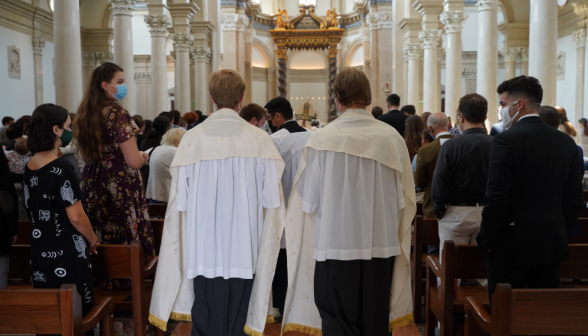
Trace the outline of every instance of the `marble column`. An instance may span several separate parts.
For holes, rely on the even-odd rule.
[[[477,4],[478,8],[478,29],[477,78],[477,92],[488,100],[488,121],[491,125],[497,122],[497,114],[490,111],[495,111],[498,105],[496,89],[497,89],[498,53],[498,46],[497,37],[498,29],[497,24],[498,0],[478,0]]]
[[[519,49],[519,53],[521,57],[521,74],[524,75],[528,75],[529,73],[529,48],[525,47],[520,47]]]
[[[585,69],[585,55],[586,37],[587,33],[585,28],[577,29],[573,34],[573,38],[576,43],[576,83],[575,90],[576,88],[575,101],[575,117],[568,117],[568,119],[572,119],[572,123],[576,123],[579,119],[584,117],[583,111],[584,107],[584,91]]]
[[[287,55],[287,51],[283,46],[276,51],[278,60],[277,65],[278,63],[278,70],[277,68],[278,73],[277,77],[278,81],[278,97],[283,97],[287,99],[287,82],[286,65],[288,56]]]
[[[445,25],[446,45],[445,50],[446,54],[445,91],[445,111],[447,115],[451,117],[452,121],[456,122],[456,113],[462,93],[462,42],[461,38],[463,26],[469,15],[463,10],[445,10],[440,16],[441,23]],[[463,1],[460,6],[463,8]]]
[[[423,42],[424,56],[424,67],[423,108],[425,112],[439,112],[438,107],[440,99],[440,89],[438,86],[438,64],[437,47],[441,39],[442,31],[440,30],[422,30],[419,34],[419,38]]]
[[[405,44],[403,49],[405,57],[408,63],[407,94],[406,105],[412,105],[418,108],[420,101],[420,60],[423,54],[422,44],[418,43],[414,43],[410,44]]]
[[[62,1],[55,1],[54,7],[53,18],[54,50],[56,50],[54,58],[54,64],[56,99],[56,104],[61,106],[72,112],[76,112],[83,97],[81,49],[80,19],[79,12],[79,4],[78,0],[60,0]]]
[[[32,41],[33,47],[34,66],[35,78],[35,100],[36,106],[43,104],[44,100],[43,91],[43,79],[42,52],[45,45],[45,41],[39,37],[33,37]]]
[[[369,27],[362,27],[362,37],[364,56],[364,68],[363,70],[366,76],[371,83],[370,53],[370,32]]]
[[[558,6],[556,1],[550,0],[531,0],[530,3],[529,56],[529,75],[538,79],[543,88],[543,98],[542,105],[554,106],[556,98],[556,81],[557,51],[558,21]]]
[[[175,50],[171,50],[173,51],[170,51],[170,57],[172,58],[174,65],[174,79],[173,98],[174,96],[173,102],[173,106],[170,107],[173,109],[177,109],[177,100],[178,80],[178,68],[177,63],[176,54]]]
[[[338,49],[336,49],[337,44],[331,44],[329,50],[328,58],[329,62],[329,92],[328,90],[329,96],[329,116],[328,120],[331,121],[335,120],[337,117],[337,111],[335,102],[336,94],[334,89],[334,85],[337,74],[337,63]]]
[[[156,111],[151,103],[150,97],[152,96],[151,88],[151,84],[152,78],[150,72],[136,72],[134,80],[136,84],[137,92],[137,112],[136,114],[140,115],[145,119],[149,119],[153,120],[161,111]]]
[[[84,84],[84,88],[87,86],[92,75],[93,71],[96,67],[97,66],[96,62],[97,58],[96,57],[96,53],[92,52],[82,52],[82,83]]]
[[[465,78],[465,94],[467,94],[476,93],[477,77],[477,69],[473,68],[467,68],[463,70],[463,75]]]
[[[207,74],[207,70],[212,54],[212,50],[208,47],[197,46],[193,48],[192,54],[195,64],[195,76],[194,80],[195,94],[195,110],[206,111],[208,110],[208,101],[211,99],[208,97],[207,88],[208,81]]]
[[[244,79],[245,77],[245,64],[247,57],[245,47],[245,30],[249,24],[249,19],[246,15],[238,13],[230,13],[221,15],[221,26],[223,37],[223,69],[231,69],[239,72]]]
[[[393,62],[392,48],[390,46],[392,39],[392,11],[386,11],[387,7],[378,5],[376,10],[375,6],[370,6],[370,12],[366,18],[369,24],[371,36],[370,50],[371,58],[371,72],[372,106],[386,106],[386,102],[387,94],[384,90],[388,84],[387,90],[391,89],[393,70],[392,66]]]
[[[247,28],[244,33],[245,39],[245,62],[244,75],[245,73],[244,79],[246,84],[246,88],[244,100],[244,105],[250,104],[252,101],[252,90],[253,92],[252,83],[253,83],[252,78],[252,40],[253,28]]]
[[[267,101],[268,101],[276,97],[277,97],[277,93],[276,88],[277,90],[276,81],[277,78],[276,73],[276,69],[274,68],[268,68],[267,71]]]
[[[517,58],[519,54],[519,48],[509,47],[504,47],[500,52],[504,59],[505,69],[505,81],[516,77],[516,64]]]
[[[132,115],[136,114],[136,85],[134,81],[134,60],[132,32],[132,14],[136,0],[109,0],[111,7],[113,19],[114,45],[114,62],[124,69],[125,77],[125,82],[127,86],[127,95],[121,102],[122,106]]]
[[[175,107],[181,114],[191,111],[190,94],[190,62],[189,55],[193,42],[193,35],[190,33],[177,33],[172,36],[173,40],[173,45],[176,57],[176,73],[177,79],[176,81],[177,85],[175,89]]]
[[[151,92],[150,103],[156,116],[161,112],[169,110],[169,105],[167,89],[167,67],[166,44],[167,28],[171,26],[171,18],[166,15],[146,15],[144,18],[145,23],[148,25],[151,36]]]
[[[436,111],[442,111],[442,87],[441,78],[442,64],[442,60],[445,55],[445,51],[443,47],[438,47],[437,52],[437,86],[439,93],[439,95],[437,103]]]

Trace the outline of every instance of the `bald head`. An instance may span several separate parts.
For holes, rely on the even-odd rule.
[[[441,112],[433,112],[427,120],[427,126],[434,137],[438,134],[442,132],[447,132],[449,123],[447,116]]]

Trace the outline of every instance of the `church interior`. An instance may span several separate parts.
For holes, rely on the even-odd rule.
[[[130,113],[151,121],[164,111],[177,110],[182,114],[195,111],[210,115],[217,111],[208,91],[208,82],[214,72],[223,69],[236,70],[247,85],[242,105],[253,103],[263,106],[275,97],[285,97],[291,104],[297,120],[309,128],[311,120],[318,119],[322,127],[338,117],[333,86],[337,73],[352,68],[362,70],[370,81],[372,100],[368,111],[377,106],[387,111],[386,98],[393,93],[401,97],[401,106],[414,104],[417,116],[427,112],[442,112],[456,121],[459,99],[467,94],[478,93],[488,100],[487,129],[499,121],[500,103],[496,88],[503,81],[522,75],[537,77],[544,90],[543,105],[565,107],[569,121],[579,130],[580,119],[588,116],[588,80],[585,75],[588,20],[588,0],[0,0],[0,48],[5,49],[0,54],[0,116],[17,119],[32,112],[40,104],[51,103],[65,107],[70,112],[76,112],[94,70],[104,62],[114,62],[124,69],[128,91],[120,104]],[[420,310],[414,324],[394,331],[393,336],[431,335],[425,329],[425,317]],[[165,335],[183,336],[190,333],[191,323],[170,322]],[[280,335],[279,324],[267,328],[264,335]],[[162,232],[165,212],[151,223]],[[162,336],[164,332],[150,326],[146,333]],[[135,327],[135,336],[146,336],[145,331]],[[145,268],[145,279],[156,272]],[[419,296],[418,309],[426,309]],[[461,323],[455,334],[465,333]],[[310,334],[290,331],[289,336]]]

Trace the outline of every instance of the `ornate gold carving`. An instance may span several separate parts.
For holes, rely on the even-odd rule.
[[[287,59],[287,50],[285,49],[280,49],[276,50],[276,52],[278,56],[279,59]]]
[[[336,49],[332,48],[334,49],[329,49],[329,51],[328,58],[330,59],[335,58],[336,60],[338,53],[339,49]]]
[[[328,23],[329,28],[337,28],[338,25],[336,8],[333,8],[332,12],[331,10],[329,10],[327,11],[326,20]]]
[[[288,21],[288,15],[286,9],[282,10],[278,9],[278,13],[274,15],[276,15],[276,25],[278,29],[285,29],[286,27],[286,25],[285,20]]]

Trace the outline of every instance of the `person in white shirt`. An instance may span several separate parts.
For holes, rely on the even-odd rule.
[[[289,283],[282,331],[296,330],[325,335],[354,335],[387,336],[391,327],[408,325],[412,320],[412,305],[408,259],[410,252],[410,223],[416,211],[414,187],[409,154],[403,139],[394,129],[374,118],[365,108],[371,104],[370,82],[361,70],[349,69],[339,73],[334,83],[337,111],[343,114],[318,132],[313,132],[304,147],[285,218],[288,244]]]
[[[285,205],[287,207],[294,180],[304,145],[312,133],[305,128],[299,125],[294,118],[294,113],[291,105],[289,101],[282,97],[276,97],[269,102],[264,106],[270,116],[268,120],[278,131],[272,134],[271,137],[279,151],[285,163],[285,168],[281,178],[284,195]],[[280,251],[276,268],[272,289],[273,306],[283,315],[288,282],[286,243],[286,237],[283,233],[280,245]]]
[[[168,203],[169,192],[171,185],[171,178],[170,167],[182,138],[187,131],[182,128],[175,128],[168,131],[163,135],[160,146],[156,147],[150,154],[149,167],[150,172],[146,192],[146,198],[150,200],[150,203]]]
[[[271,279],[279,250],[284,211],[280,188],[280,179],[285,164],[267,133],[243,120],[238,114],[246,87],[243,79],[236,71],[225,69],[214,73],[209,82],[209,90],[213,103],[219,108],[200,125],[185,134],[172,161],[171,168],[172,180],[160,257],[154,288],[149,320],[164,331],[167,319],[192,320],[192,336],[243,336],[245,330],[262,330],[267,318]],[[261,285],[268,284],[265,289],[255,289],[257,281]],[[248,318],[252,318],[251,325],[245,325]]]

